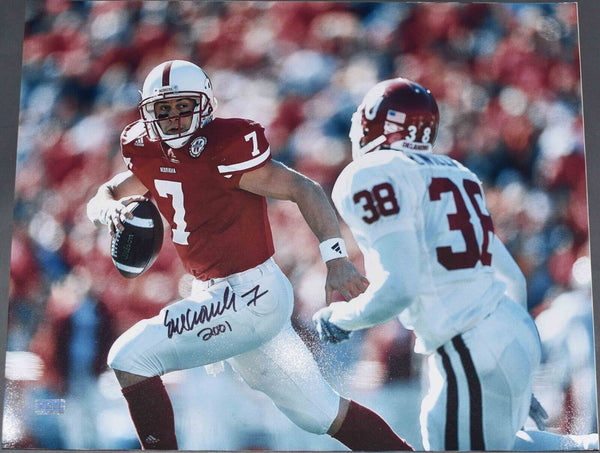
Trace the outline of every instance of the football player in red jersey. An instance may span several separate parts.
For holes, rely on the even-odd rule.
[[[348,259],[335,214],[321,187],[315,182],[272,159],[268,142],[260,125],[247,119],[222,119],[214,116],[216,104],[210,80],[201,68],[189,62],[174,59],[160,64],[149,73],[144,83],[139,108],[141,119],[126,127],[121,136],[122,153],[128,169],[102,185],[88,204],[88,217],[96,224],[108,224],[112,234],[122,227],[123,216],[131,217],[125,207],[149,194],[171,227],[172,240],[187,271],[195,277],[190,297],[169,305],[153,318],[140,321],[123,334],[111,348],[108,360],[122,388],[143,449],[177,449],[172,405],[161,379],[164,373],[226,361],[251,387],[268,395],[282,412],[301,428],[313,433],[328,434],[352,450],[412,450],[375,412],[338,395],[323,379],[311,354],[292,328],[290,320],[293,306],[293,292],[289,282],[273,260],[274,248],[267,214],[266,197],[295,201],[320,243],[320,250],[327,267],[326,298],[329,304],[333,290],[337,290],[348,300],[365,291],[369,283]]]

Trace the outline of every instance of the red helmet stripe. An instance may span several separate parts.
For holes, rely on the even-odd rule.
[[[162,86],[169,86],[170,84],[170,72],[173,61],[168,61],[165,65],[163,69],[162,80]]]

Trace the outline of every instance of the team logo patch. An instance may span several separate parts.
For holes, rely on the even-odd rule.
[[[205,137],[201,136],[197,138],[190,144],[189,152],[191,157],[196,158],[198,158],[201,154],[205,147],[207,143],[207,139]]]

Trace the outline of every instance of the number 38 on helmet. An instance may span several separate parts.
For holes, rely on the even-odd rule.
[[[353,115],[349,136],[352,143],[352,157],[356,159],[371,151],[384,148],[402,150],[413,152],[430,152],[437,136],[439,121],[439,112],[437,104],[433,96],[429,90],[416,83],[404,78],[397,78],[383,81],[371,88]]]

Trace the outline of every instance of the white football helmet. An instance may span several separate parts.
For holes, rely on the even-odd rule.
[[[145,79],[141,93],[142,99],[139,104],[138,108],[150,140],[164,142],[172,148],[182,148],[198,128],[202,127],[212,119],[217,104],[213,93],[212,84],[209,78],[201,68],[190,62],[182,60],[165,61],[152,69]],[[174,98],[188,98],[195,101],[195,108],[188,114],[193,116],[189,129],[181,131],[177,134],[165,134],[157,123],[167,118],[157,119],[154,109],[154,104],[158,101]],[[167,117],[176,121],[180,121],[181,115]]]

